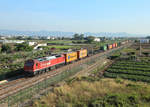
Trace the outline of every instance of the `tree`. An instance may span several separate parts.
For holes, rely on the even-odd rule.
[[[148,39],[150,39],[150,36],[145,37]]]
[[[17,40],[22,40],[24,38],[21,36],[16,37]]]
[[[80,34],[80,40],[83,40],[84,38],[84,34]]]
[[[27,40],[32,40],[34,38],[30,37],[27,37]]]
[[[11,52],[11,46],[7,44],[3,44],[1,50],[1,52]]]
[[[79,40],[80,36],[79,34],[74,34],[74,40]]]
[[[93,42],[95,37],[93,36],[88,36],[86,39],[88,40],[85,42],[89,43],[92,43]]]
[[[66,37],[62,37],[62,40],[66,39],[64,38]]]
[[[23,44],[17,44],[15,50],[18,51],[32,51],[33,49],[34,48],[30,46],[26,43],[21,43]]]
[[[76,33],[76,34],[73,35],[75,41],[76,40],[83,40],[84,38],[84,34],[80,34],[80,35]]]

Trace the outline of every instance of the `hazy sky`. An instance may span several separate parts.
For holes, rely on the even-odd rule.
[[[85,32],[117,32],[140,33],[150,33],[150,0],[0,0],[0,29],[21,30],[34,30],[62,31]]]

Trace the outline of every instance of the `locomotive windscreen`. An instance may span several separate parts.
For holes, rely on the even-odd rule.
[[[31,60],[25,62],[25,66],[33,66],[34,64],[35,63]]]

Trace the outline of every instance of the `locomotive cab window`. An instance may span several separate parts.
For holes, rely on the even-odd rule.
[[[34,65],[33,61],[27,61],[26,63],[25,61],[25,66],[33,66]]]

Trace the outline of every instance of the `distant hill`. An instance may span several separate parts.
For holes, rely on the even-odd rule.
[[[30,36],[52,36],[59,37],[57,36],[62,37],[64,37],[62,36],[67,37],[71,37],[77,32],[70,32],[54,31],[25,31],[9,30],[0,30],[0,35],[8,35],[12,36],[10,35],[15,36],[13,35],[19,36],[23,35]],[[97,33],[85,32],[84,35],[86,36],[93,35],[91,36],[103,37],[101,36],[110,37],[136,37],[147,36],[143,34],[142,35],[136,34],[131,34],[124,32],[110,33],[112,32],[103,32]]]

